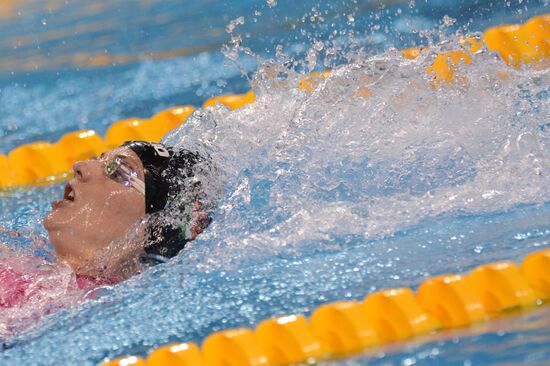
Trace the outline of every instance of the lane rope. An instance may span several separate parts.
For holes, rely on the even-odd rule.
[[[254,330],[247,328],[228,329],[208,335],[200,347],[192,342],[169,344],[152,350],[146,358],[130,356],[105,361],[100,366],[119,366],[126,365],[149,366],[171,365],[178,366],[259,366],[280,366],[339,358],[355,354],[378,345],[404,340],[448,329],[463,327],[492,319],[515,310],[527,311],[547,303],[550,298],[550,248],[529,254],[519,266],[512,262],[497,262],[479,266],[467,274],[449,274],[426,279],[415,292],[409,288],[388,289],[369,294],[361,301],[338,301],[322,305],[313,311],[309,319],[300,313],[268,319],[259,323]],[[474,55],[485,47],[489,50],[498,52],[507,64],[514,67],[529,65],[536,68],[547,68],[550,54],[550,14],[535,17],[520,25],[502,25],[485,30],[483,39],[466,38],[459,41],[464,49],[439,53],[425,71],[434,87],[462,81],[457,72],[461,65],[469,65]],[[211,106],[218,102],[236,108],[253,101],[253,93],[247,97],[225,96],[210,99],[204,106]],[[311,92],[320,81],[330,76],[330,70],[320,73],[315,72],[303,78],[298,88]],[[402,51],[404,58],[415,59],[423,53],[423,48],[411,48]],[[360,96],[367,97],[370,92],[366,89]],[[228,97],[228,103],[224,103],[224,97]]]
[[[286,365],[349,356],[375,346],[490,320],[512,310],[529,310],[547,303],[550,298],[550,248],[528,254],[519,267],[514,262],[500,262],[483,265],[464,275],[450,274],[426,279],[415,292],[408,288],[387,289],[367,295],[362,301],[340,301],[322,305],[314,310],[310,318],[297,314],[268,319],[259,323],[254,330],[247,328],[230,329],[211,334],[205,338],[201,347],[191,342],[166,345],[152,350],[146,358],[131,356],[103,362],[102,366],[157,365],[201,365],[206,366]],[[102,139],[94,130],[83,130],[67,133],[55,143],[39,141],[17,147],[6,155],[0,154],[0,189],[8,189],[19,186],[47,184],[68,178],[73,162],[95,156],[128,140],[147,140],[157,142],[169,131],[181,125],[196,108],[186,105],[166,109],[147,119],[131,118],[113,122]],[[509,66],[516,67],[527,65],[536,68],[547,68],[550,54],[550,13],[532,18],[523,24],[497,26],[484,31],[483,39],[467,38],[460,41],[464,49],[439,53],[425,71],[434,87],[460,82],[459,67],[471,63],[472,57],[484,47],[499,54]],[[220,103],[233,110],[254,102],[254,91],[243,94],[231,94],[210,98],[203,105],[203,109]],[[298,87],[306,92],[313,90],[319,82],[331,75],[329,70],[320,73],[314,72],[304,77]],[[423,48],[411,48],[402,51],[404,57],[414,59],[424,52]],[[370,92],[366,90],[360,95],[367,98]]]
[[[77,161],[93,157],[128,140],[143,140],[157,142],[171,130],[180,126],[195,109],[192,105],[170,107],[147,119],[131,118],[116,121],[108,129],[103,139],[94,130],[81,130],[68,133],[54,143],[40,141],[27,144],[15,148],[6,155],[0,154],[0,189],[8,189],[19,186],[40,185],[54,183],[68,178],[73,164]],[[489,50],[498,52],[507,64],[514,67],[529,65],[535,68],[545,68],[549,66],[550,46],[550,13],[532,18],[523,24],[503,25],[490,28],[484,32],[482,39],[468,38],[460,40],[464,49],[439,53],[431,65],[426,67],[425,71],[434,87],[458,82],[465,77],[457,73],[461,65],[469,65],[474,55],[485,47]],[[206,108],[221,104],[233,110],[254,102],[255,93],[251,90],[244,94],[231,94],[213,97],[207,100],[202,107]],[[330,76],[330,70],[322,72],[314,72],[303,77],[298,88],[307,92],[312,91],[320,81]],[[404,57],[413,59],[421,55],[424,49],[420,48],[412,48],[401,51]],[[358,92],[358,96],[367,98],[371,92],[365,88]]]
[[[421,283],[416,292],[409,288],[394,288],[371,293],[361,301],[340,301],[324,304],[315,309],[308,319],[300,313],[268,319],[259,323],[255,329],[243,328],[230,329],[210,334],[204,340],[201,347],[192,342],[168,344],[152,350],[147,357],[129,356],[103,362],[100,366],[165,366],[279,366],[322,361],[360,354],[364,350],[393,342],[402,341],[490,320],[514,311],[525,312],[547,304],[550,297],[550,247],[527,255],[519,266],[512,262],[506,261],[480,265],[467,274],[449,274],[430,278]]]

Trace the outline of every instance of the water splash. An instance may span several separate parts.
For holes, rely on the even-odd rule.
[[[166,141],[174,146],[207,150],[223,173],[227,189],[213,226],[204,237],[221,248],[222,253],[214,252],[211,258],[235,258],[235,247],[244,254],[252,248],[270,255],[274,251],[296,249],[315,242],[321,247],[344,235],[357,235],[369,240],[384,237],[417,224],[423,219],[460,213],[474,214],[507,210],[521,204],[541,203],[549,201],[550,165],[549,132],[545,125],[549,119],[548,71],[507,69],[495,55],[486,51],[475,56],[472,64],[461,68],[453,85],[435,84],[424,71],[438,52],[461,47],[456,42],[446,41],[435,45],[416,60],[406,60],[395,50],[336,68],[309,93],[296,88],[304,76],[274,62],[265,62],[254,77],[255,103],[232,113],[222,108],[196,112],[181,129],[170,134]]]
[[[45,316],[51,314],[74,307],[91,295],[90,291],[94,287],[86,286],[80,282],[68,265],[60,264],[55,266],[43,260],[31,256],[4,252],[0,258],[0,340],[6,348],[9,339],[24,331],[28,332],[38,325],[44,326]]]
[[[507,69],[499,58],[485,50],[474,58],[471,65],[461,67],[457,80],[452,86],[434,85],[425,72],[437,52],[460,47],[453,37],[439,36],[454,21],[447,19],[438,31],[421,32],[432,48],[415,60],[405,60],[394,48],[378,53],[375,46],[383,43],[386,26],[377,24],[368,35],[350,29],[333,35],[328,43],[313,34],[307,47],[285,43],[278,47],[275,60],[262,60],[252,80],[257,102],[234,112],[221,108],[197,111],[185,125],[165,138],[168,143],[210,156],[218,171],[217,179],[205,181],[205,191],[218,204],[213,224],[177,258],[113,288],[106,289],[101,297],[83,304],[76,313],[62,312],[48,318],[47,324],[12,339],[2,358],[7,362],[33,360],[45,364],[64,362],[87,364],[126,353],[144,353],[153,346],[177,340],[201,341],[207,333],[233,326],[250,326],[267,317],[290,312],[308,312],[318,303],[345,298],[354,300],[380,287],[415,285],[426,276],[451,271],[462,272],[483,261],[518,257],[523,251],[549,245],[547,228],[549,192],[548,71]],[[307,69],[330,67],[333,73],[308,92],[296,89]],[[258,57],[235,31],[238,21],[232,29],[232,39],[225,55],[240,63],[239,52]],[[304,21],[323,23],[323,14],[312,11]],[[158,68],[158,64],[143,64],[142,70]],[[353,13],[344,20],[356,24]],[[60,341],[68,346],[58,353]],[[524,233],[541,232],[533,238]]]

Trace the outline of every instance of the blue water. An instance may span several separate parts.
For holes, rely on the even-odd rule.
[[[511,71],[508,80],[499,80],[494,71],[506,68],[489,52],[478,56],[464,74],[470,76],[468,85],[435,92],[422,75],[429,59],[406,63],[393,49],[434,42],[437,50],[455,47],[453,34],[478,32],[493,24],[524,21],[534,15],[548,12],[548,1],[503,2],[499,1],[367,2],[279,2],[274,6],[258,1],[221,2],[141,1],[137,3],[119,0],[103,6],[82,1],[23,1],[0,7],[0,132],[3,154],[22,143],[38,140],[55,141],[65,132],[88,127],[103,133],[116,118],[147,117],[168,106],[179,104],[199,105],[209,96],[248,90],[252,84],[258,96],[256,104],[232,113],[222,109],[196,113],[184,127],[166,138],[169,143],[206,149],[219,165],[223,187],[213,225],[176,259],[103,292],[99,298],[50,316],[33,329],[3,341],[0,364],[18,365],[95,364],[103,359],[128,354],[144,354],[153,347],[179,340],[200,342],[209,333],[230,327],[251,326],[270,316],[301,312],[307,314],[320,304],[337,299],[359,299],[376,289],[419,285],[427,276],[468,271],[479,264],[499,260],[519,260],[529,252],[550,246],[550,157],[548,72],[527,70]],[[544,308],[512,318],[499,319],[476,327],[376,349],[357,358],[336,362],[340,365],[482,365],[547,364],[550,357],[549,311]],[[61,185],[8,193],[0,199],[0,224],[23,233],[21,238],[1,237],[10,245],[48,257],[52,255],[40,219],[48,210],[51,196],[61,196]],[[335,75],[311,94],[296,92],[297,73],[327,67],[335,69]],[[225,26],[242,15],[245,21],[228,34]],[[357,92],[367,84],[373,95],[366,99],[357,98]],[[239,37],[251,56],[231,46]],[[445,14],[455,20],[441,26]]]

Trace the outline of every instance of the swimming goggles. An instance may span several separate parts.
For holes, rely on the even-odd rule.
[[[126,186],[135,188],[139,192],[145,196],[145,185],[144,181],[139,178],[137,173],[130,167],[119,157],[116,157],[106,163],[104,169],[106,176],[113,180]]]

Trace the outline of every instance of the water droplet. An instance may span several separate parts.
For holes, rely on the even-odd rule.
[[[240,25],[244,24],[245,20],[246,19],[242,16],[239,17],[231,21],[225,28],[227,33],[232,33],[237,26]]]
[[[316,49],[311,48],[308,52],[306,57],[306,61],[309,69],[312,70],[315,68],[317,60],[317,54],[315,50]]]
[[[447,27],[451,26],[456,23],[456,19],[453,18],[448,16],[449,15],[444,15],[442,21],[443,25]]]
[[[284,54],[283,53],[283,46],[280,44],[276,46],[276,56],[277,58],[281,58]]]

